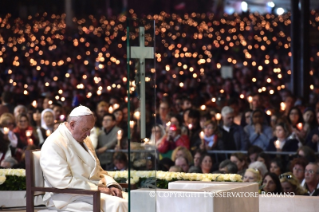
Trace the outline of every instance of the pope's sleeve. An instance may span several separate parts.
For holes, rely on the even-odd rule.
[[[89,190],[98,190],[98,186],[90,182],[83,179],[77,178],[73,176],[70,170],[69,165],[64,152],[59,145],[54,144],[52,145],[44,145],[41,150],[40,164],[43,172],[44,177],[52,186],[52,187],[61,189],[68,188],[75,188]],[[52,143],[54,142],[49,142]]]

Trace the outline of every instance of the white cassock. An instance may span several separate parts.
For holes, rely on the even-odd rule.
[[[74,188],[90,190],[98,190],[98,185],[104,184],[108,187],[112,185],[121,189],[120,185],[101,168],[100,163],[96,156],[95,152],[89,137],[84,140],[84,144],[88,151],[87,151],[73,138],[71,133],[63,122],[53,134],[47,138],[42,147],[41,152],[40,164],[43,172],[45,184],[46,187],[52,187],[61,189],[68,188]],[[61,211],[93,211],[93,197],[73,194],[66,194],[46,193],[43,198],[43,200],[49,209],[53,209]],[[124,212],[128,211],[128,205],[127,200],[117,197],[101,193],[101,211],[108,212]]]

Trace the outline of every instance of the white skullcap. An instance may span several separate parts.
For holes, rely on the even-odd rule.
[[[79,106],[74,108],[69,115],[69,116],[76,117],[82,116],[93,115],[93,112],[87,107],[81,105]]]

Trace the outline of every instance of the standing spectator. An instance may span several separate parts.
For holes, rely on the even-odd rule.
[[[200,150],[204,151],[209,150],[216,149],[217,145],[221,145],[222,147],[222,144],[219,144],[223,142],[220,138],[221,137],[219,133],[218,132],[218,127],[216,122],[212,120],[209,121],[204,124],[204,137],[202,138],[201,139],[199,147]]]
[[[224,124],[220,127],[221,135],[222,133],[221,139],[223,142],[223,147],[219,149],[224,150],[247,150],[249,141],[247,135],[241,126],[238,125],[233,122],[234,118],[234,111],[231,107],[227,106],[224,106],[221,112],[223,123]]]
[[[265,121],[263,111],[259,110],[255,110],[252,114],[252,124],[245,127],[245,130],[249,138],[250,144],[258,146],[264,150],[266,149],[269,143],[269,141],[272,136],[272,129],[263,121]]]
[[[164,101],[162,101],[159,106],[159,112],[156,118],[156,123],[158,124],[162,124],[160,125],[166,126],[166,124],[169,120],[169,112],[170,108],[168,102]]]

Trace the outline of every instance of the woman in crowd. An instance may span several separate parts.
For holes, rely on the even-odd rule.
[[[259,161],[265,164],[268,170],[269,170],[270,166],[270,160],[268,154],[264,153],[266,152],[262,152],[260,153],[259,153],[257,157],[257,161]]]
[[[262,110],[256,109],[258,110],[253,111],[251,116],[252,122],[251,124],[246,126],[244,129],[247,134],[251,145],[255,145],[258,146],[264,150],[266,149],[269,143],[269,141],[272,135],[272,131],[271,127],[266,124],[266,121],[264,117],[264,113]]]
[[[303,129],[306,135],[305,134],[305,138],[309,135],[310,131],[312,131],[317,125],[316,120],[315,113],[314,109],[313,109],[309,107],[307,107],[304,111],[303,116],[304,124]]]
[[[297,151],[297,153],[298,157],[302,157],[306,159],[309,162],[315,162],[316,158],[315,152],[309,147],[307,146],[301,146]]]
[[[18,136],[13,132],[15,124],[15,121],[14,116],[10,113],[3,113],[0,118],[0,127],[1,132],[7,136],[7,138],[10,142],[10,147],[13,148],[14,151],[17,146],[18,142]]]
[[[263,177],[268,171],[268,170],[265,164],[259,161],[254,161],[256,162],[251,163],[248,168],[250,168],[257,169],[261,175]]]
[[[159,144],[160,144],[162,140],[165,135],[165,130],[163,126],[162,125],[156,124],[152,129],[151,131],[150,144],[155,145],[157,148]]]
[[[299,108],[295,106],[291,108],[288,114],[288,121],[290,125],[291,131],[292,131],[291,138],[295,138],[296,139],[301,143],[304,141],[306,134],[303,129],[303,127],[302,127],[304,123],[302,114]]]
[[[273,173],[266,173],[264,177],[263,176],[262,185],[262,193],[268,193],[279,194],[283,191],[282,190],[281,184],[277,175]]]
[[[17,127],[12,131],[15,133],[17,133],[18,137],[18,148],[20,149],[24,149],[26,146],[34,144],[34,145],[38,146],[38,138],[36,137],[36,133],[34,128],[33,127],[29,125],[29,120],[27,115],[25,114],[21,114],[16,117]]]
[[[201,172],[204,173],[210,173],[212,172],[213,162],[211,156],[208,154],[204,154],[201,159],[200,162]]]
[[[289,138],[290,133],[291,134],[288,126],[283,122],[279,123],[277,123],[275,129],[275,138],[274,136],[271,140],[270,138],[269,144],[267,148],[267,151],[280,151],[293,152],[297,150],[298,148],[298,140]]]
[[[278,176],[282,173],[284,172],[284,167],[282,162],[280,158],[274,158],[272,161],[271,159],[269,172],[272,173],[276,174]]]
[[[296,195],[306,195],[307,193],[307,192],[300,184],[299,180],[290,172],[288,172],[281,174],[279,177],[283,191],[284,192],[289,194],[293,193]]]
[[[48,130],[52,133],[53,132],[54,124],[55,117],[54,112],[52,109],[46,109],[41,112],[41,127],[46,130]]]
[[[259,169],[249,168],[247,169],[246,170],[243,178],[243,182],[258,182],[260,186],[262,179],[262,177],[259,171],[257,170]]]
[[[220,135],[218,133],[218,127],[216,122],[211,120],[207,122],[206,122],[204,126],[204,135],[202,138],[200,135],[201,141],[199,148],[203,151],[205,151],[215,149],[218,143],[219,142],[223,142],[219,140]]]
[[[307,166],[308,162],[305,158],[296,158],[292,160],[290,165],[290,169],[293,174],[295,178],[299,180],[299,182],[300,184],[303,180],[305,176],[305,167]]]
[[[242,153],[233,153],[230,158],[231,161],[237,165],[238,170],[238,174],[243,175],[244,175],[245,171],[248,166],[247,162],[246,155]]]
[[[175,162],[176,158],[181,157],[181,156],[185,158],[191,163],[193,161],[193,157],[191,153],[186,147],[182,146],[178,146],[178,148],[177,146],[173,152],[171,158],[173,162],[174,160]]]

